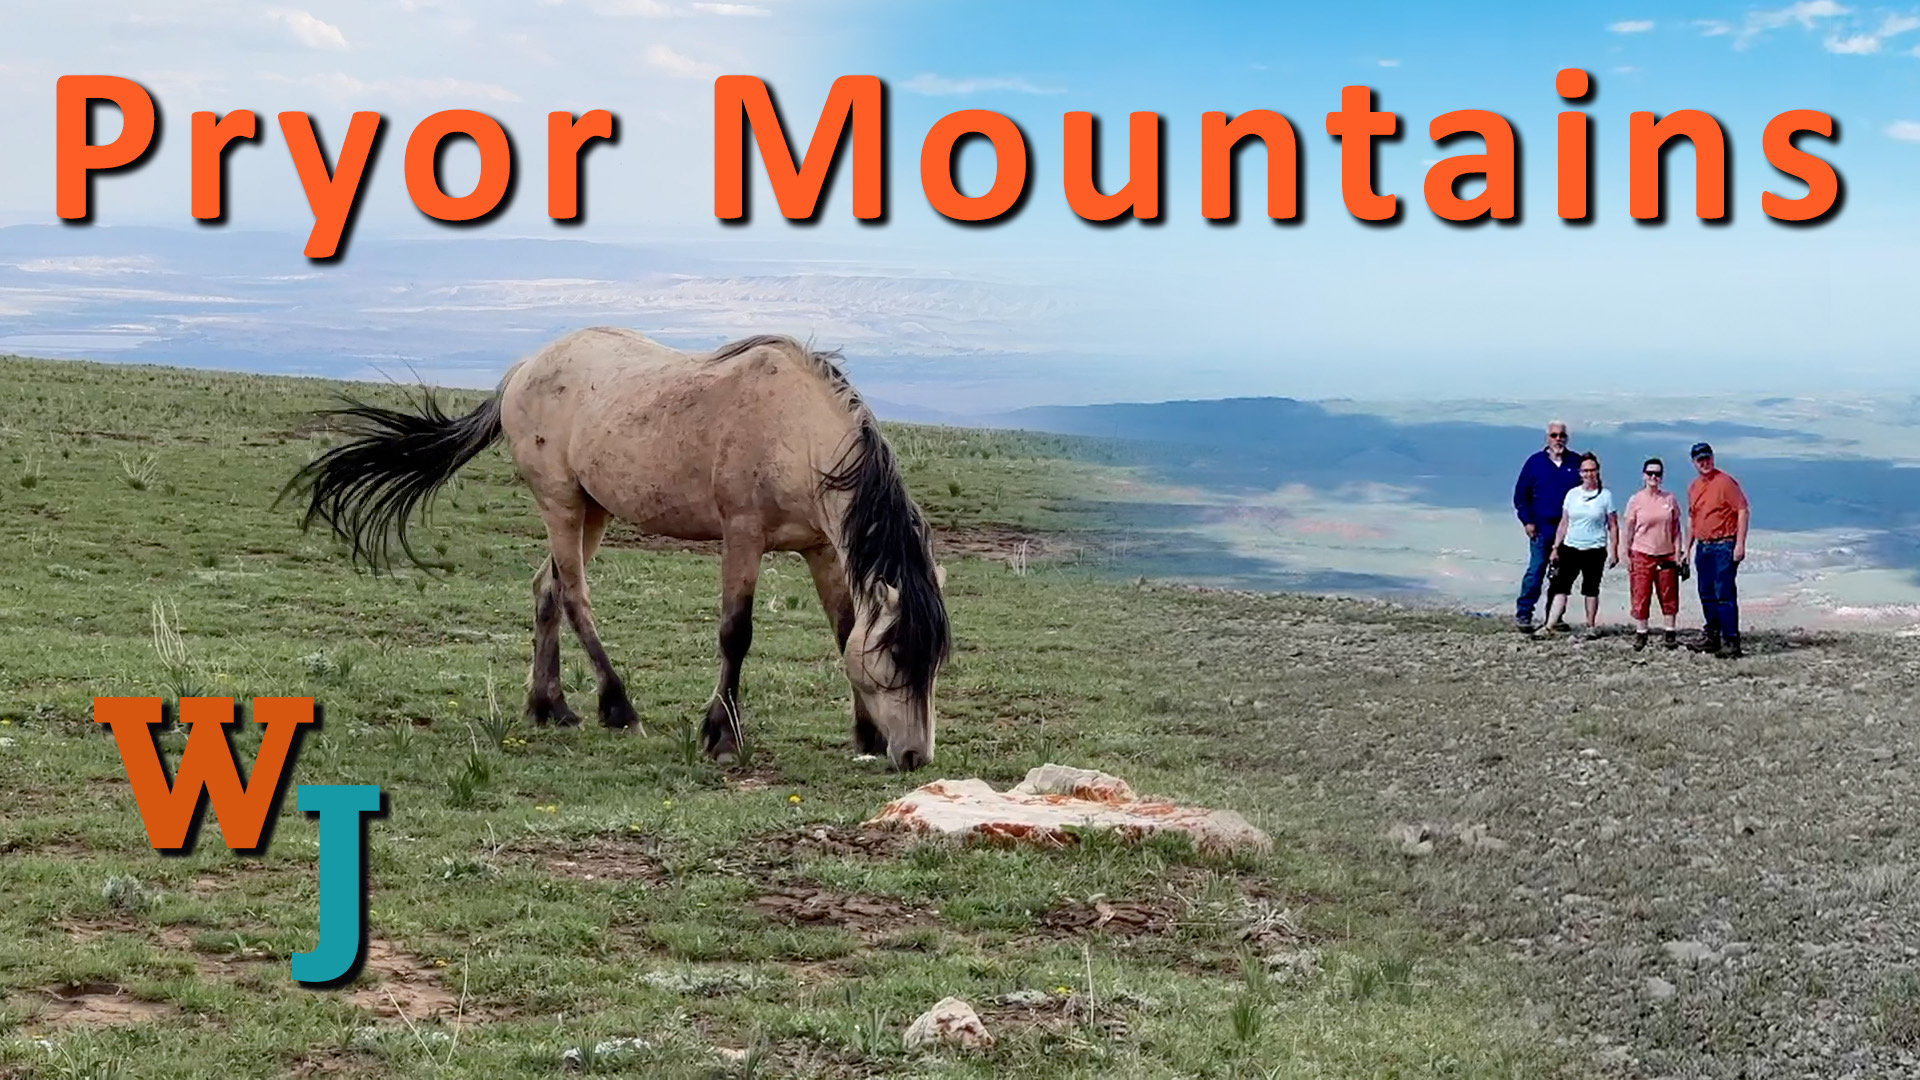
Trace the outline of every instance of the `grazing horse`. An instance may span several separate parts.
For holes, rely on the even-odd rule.
[[[890,447],[831,354],[815,352],[787,337],[755,336],[704,354],[686,354],[623,329],[591,328],[564,336],[510,369],[491,398],[463,418],[443,414],[429,390],[416,413],[353,402],[326,415],[340,418],[352,438],[300,469],[283,491],[308,497],[303,529],[324,518],[357,558],[377,567],[389,564],[391,538],[418,564],[406,537],[408,518],[464,465],[503,434],[546,527],[550,556],[535,575],[533,652],[526,709],[534,723],[578,724],[560,686],[558,623],[563,614],[591,660],[598,682],[600,723],[622,729],[639,720],[595,630],[585,570],[611,517],[621,518],[647,534],[723,542],[719,679],[702,728],[704,748],[714,757],[737,751],[740,735],[739,678],[751,640],[755,585],[764,552],[795,551],[803,555],[835,634],[853,692],[854,741],[863,753],[885,754],[895,769],[918,769],[934,754],[933,684],[950,646],[942,569],[933,562],[928,525],[905,489]]]

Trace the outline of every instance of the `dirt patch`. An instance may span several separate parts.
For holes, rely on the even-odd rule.
[[[754,837],[748,844],[762,865],[791,866],[805,857],[830,857],[888,859],[900,856],[917,842],[912,835],[892,830],[852,828],[830,825],[815,825]]]
[[[753,909],[765,917],[788,925],[831,926],[848,930],[868,939],[883,937],[903,929],[937,924],[937,915],[928,909],[911,906],[894,899],[864,894],[844,894],[803,886],[791,886],[765,894],[754,900]]]
[[[231,946],[217,953],[204,951],[195,944],[194,928],[183,926],[152,926],[125,920],[84,920],[65,924],[64,928],[70,940],[77,944],[88,944],[110,935],[124,935],[146,939],[157,949],[188,955],[203,982],[236,977],[247,965],[287,960],[286,954],[276,954],[249,944],[250,937],[235,931]]]
[[[1094,1028],[1110,1038],[1125,1037],[1129,1032],[1131,1014],[1158,1007],[1152,1000],[1127,993],[1089,998],[1082,990],[1065,993],[1025,990],[1000,996],[975,1009],[988,1030],[1001,1037],[1016,1036],[1024,1032],[1062,1033],[1076,1029],[1083,1031]]]
[[[535,844],[524,843],[504,849],[505,853],[515,855],[555,876],[580,881],[641,881],[649,883],[663,882],[671,875],[654,853],[656,844],[649,838],[606,836],[591,838],[564,846],[550,842]]]
[[[295,1077],[335,1076],[378,1072],[383,1060],[369,1054],[328,1048],[315,1050],[307,1054],[293,1065],[288,1075]]]
[[[121,985],[105,982],[77,982],[42,988],[39,992],[44,1002],[40,1017],[58,1028],[100,1028],[166,1020],[178,1016],[178,1010],[169,1003],[148,1001],[133,997]]]
[[[1040,921],[1048,930],[1067,935],[1093,932],[1127,936],[1164,933],[1174,928],[1184,910],[1171,897],[1146,900],[1109,900],[1097,898],[1090,901],[1068,898],[1044,913]]]
[[[15,838],[0,843],[0,855],[18,854],[29,854],[66,859],[80,859],[92,854],[87,846],[70,838]]]
[[[1063,557],[1079,549],[1079,544],[1064,536],[1037,532],[1000,524],[983,524],[950,528],[936,528],[934,542],[936,557],[969,556],[999,561],[1015,566]]]
[[[415,1022],[436,1017],[448,1019],[476,1014],[473,1001],[462,1002],[460,994],[444,985],[436,965],[400,951],[388,941],[373,939],[368,942],[363,970],[354,987],[346,996],[351,1005],[381,1017]]]

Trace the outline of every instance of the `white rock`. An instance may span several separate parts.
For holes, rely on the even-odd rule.
[[[1672,998],[1677,992],[1675,985],[1659,977],[1648,977],[1645,981],[1645,989],[1647,996],[1655,1000],[1666,1000]]]
[[[903,1037],[903,1045],[908,1051],[938,1045],[954,1046],[963,1049],[982,1049],[992,1047],[995,1041],[971,1006],[961,999],[949,997],[943,999],[909,1026]]]
[[[1718,957],[1713,949],[1703,943],[1695,941],[1669,941],[1662,945],[1670,959],[1678,963],[1696,966],[1714,961]]]
[[[1187,833],[1203,851],[1270,850],[1272,840],[1237,813],[1138,798],[1125,781],[1105,773],[1050,764],[1032,769],[1020,784],[1002,793],[981,779],[941,780],[927,784],[886,805],[867,825],[1006,842],[1024,842],[1063,847],[1073,842],[1072,829],[1109,829],[1133,839],[1160,832]]]

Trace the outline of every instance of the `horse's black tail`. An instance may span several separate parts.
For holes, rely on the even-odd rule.
[[[417,565],[427,565],[411,548],[407,535],[408,518],[460,469],[501,435],[500,398],[497,393],[463,418],[444,414],[431,391],[424,389],[418,412],[394,410],[347,398],[348,406],[321,414],[341,421],[353,439],[324,453],[299,471],[280,493],[282,499],[293,493],[309,497],[302,530],[324,518],[338,537],[351,545],[352,557],[376,568],[390,565],[390,542],[396,538],[408,558]]]

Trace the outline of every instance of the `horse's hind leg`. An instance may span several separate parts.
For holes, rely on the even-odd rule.
[[[579,717],[566,703],[560,677],[559,630],[563,607],[553,559],[549,557],[536,574],[533,584],[534,614],[534,651],[528,686],[527,715],[536,726],[552,722],[564,728],[578,725]],[[581,542],[583,564],[592,559],[608,519],[607,511],[590,502],[583,513]]]
[[[725,530],[722,560],[722,610],[718,638],[721,665],[715,696],[708,709],[701,732],[707,753],[714,757],[738,753],[741,719],[738,691],[741,668],[751,644],[754,595],[765,544],[757,529],[729,528]]]
[[[854,625],[856,614],[853,598],[847,583],[844,569],[832,545],[823,545],[803,552],[823,608],[835,633],[837,647],[843,652]],[[872,720],[861,697],[856,692],[853,697],[854,733],[855,744],[861,753],[883,755],[887,752],[885,740]]]
[[[548,532],[554,581],[561,609],[589,657],[599,684],[599,718],[603,726],[625,728],[637,725],[638,719],[619,676],[614,670],[598,635],[592,618],[585,575],[585,561],[596,548],[607,517],[606,511],[587,500],[568,506],[541,506]]]
[[[533,583],[534,617],[533,659],[529,679],[526,711],[530,720],[538,726],[552,722],[564,727],[576,726],[580,719],[566,703],[560,679],[559,634],[562,604],[551,556],[536,574]]]

